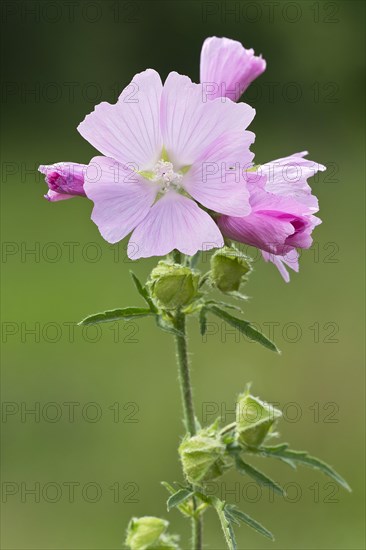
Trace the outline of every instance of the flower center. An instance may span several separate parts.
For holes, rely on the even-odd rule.
[[[174,171],[173,163],[163,160],[159,160],[156,164],[153,170],[153,175],[152,180],[160,185],[161,192],[166,192],[172,188],[178,190],[180,189],[183,176],[183,174]]]

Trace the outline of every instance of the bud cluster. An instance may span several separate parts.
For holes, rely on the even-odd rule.
[[[206,482],[216,479],[225,473],[233,464],[233,458],[237,452],[253,449],[258,449],[267,438],[273,435],[273,430],[277,421],[282,415],[281,411],[253,396],[246,390],[238,399],[236,413],[236,422],[220,430],[218,421],[206,428],[199,430],[197,434],[191,437],[185,436],[179,448],[179,453],[185,477],[190,484],[201,486]]]

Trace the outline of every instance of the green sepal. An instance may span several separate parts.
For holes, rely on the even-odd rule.
[[[236,410],[236,430],[238,442],[246,447],[253,448],[259,448],[273,431],[277,422],[282,416],[282,412],[271,405],[254,396],[249,393],[249,387],[238,398]]]
[[[109,310],[88,316],[78,323],[79,327],[80,326],[88,325],[97,323],[118,321],[123,320],[127,321],[132,319],[145,317],[153,314],[150,309],[135,307],[120,308],[122,309]]]
[[[173,310],[187,306],[197,297],[199,274],[195,272],[188,267],[167,261],[161,260],[151,272],[148,285],[151,295],[156,303],[164,310]]]
[[[217,421],[214,424],[199,431],[193,436],[186,436],[182,441],[178,450],[185,476],[189,483],[193,485],[202,486],[205,482],[213,480],[221,476],[230,466],[225,459],[226,447],[219,436]]]
[[[251,271],[251,260],[235,247],[233,246],[229,247],[225,246],[224,247],[216,251],[211,258],[211,271],[210,278],[211,284],[225,294],[230,294],[233,292],[238,292],[241,285],[246,282]]]
[[[207,305],[207,308],[214,314],[238,330],[247,337],[252,340],[262,345],[268,349],[275,352],[279,353],[279,351],[275,344],[270,340],[262,333],[252,326],[250,322],[245,320],[239,319],[233,316],[226,311],[219,307],[215,305]]]

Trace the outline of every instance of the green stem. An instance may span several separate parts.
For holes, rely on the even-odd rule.
[[[180,311],[178,311],[175,320],[175,325],[180,334],[176,336],[176,346],[179,371],[179,381],[180,385],[184,416],[184,421],[186,429],[190,436],[196,435],[196,428],[195,417],[192,392],[188,356],[186,330],[185,315]]]
[[[186,429],[190,436],[196,435],[196,424],[190,375],[187,343],[185,314],[178,310],[176,314],[175,323],[176,329],[180,332],[176,336],[176,348],[177,352],[179,380],[183,407],[184,421]],[[202,550],[202,516],[192,517],[192,550]],[[196,499],[194,499],[194,509],[197,506]]]

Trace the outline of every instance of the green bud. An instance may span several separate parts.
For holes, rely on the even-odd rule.
[[[250,447],[256,447],[260,446],[268,434],[273,428],[277,420],[282,416],[282,412],[277,409],[273,406],[253,396],[246,392],[239,397],[237,405],[236,422],[237,437],[239,442]]]
[[[184,473],[188,481],[193,484],[199,485],[206,481],[215,479],[223,474],[228,467],[225,462],[224,457],[226,446],[221,440],[216,430],[211,427],[199,431],[195,436],[185,438],[182,442],[179,448],[179,453],[181,460]]]
[[[179,550],[178,542],[179,538],[178,536],[174,535],[163,534],[158,541],[154,546],[150,547],[151,549],[162,550]]]
[[[229,247],[225,246],[214,254],[211,259],[211,280],[214,286],[224,293],[238,291],[241,284],[247,281],[247,277],[251,270],[250,260],[237,249],[233,247]]]
[[[178,549],[176,536],[167,534],[166,531],[169,525],[168,521],[156,517],[147,516],[139,518],[132,518],[128,526],[127,531],[125,544],[132,550],[164,549],[169,550],[176,550]]]
[[[149,283],[152,295],[161,305],[165,309],[175,309],[187,305],[197,294],[198,290],[199,274],[186,267],[176,264],[169,263],[164,261],[160,261],[155,269],[153,269]]]

